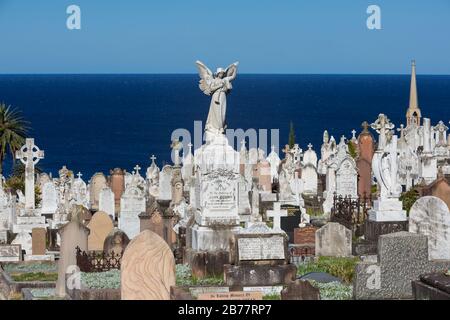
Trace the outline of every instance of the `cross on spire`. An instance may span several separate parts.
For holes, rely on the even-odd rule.
[[[310,142],[308,145],[308,149],[311,150],[313,146]]]
[[[139,170],[141,170],[141,167],[138,165],[137,165],[132,169],[136,170],[134,171],[136,175],[139,175]]]
[[[267,213],[267,217],[272,217],[273,219],[273,230],[281,230],[281,217],[286,217],[287,215],[287,210],[281,210],[281,205],[279,202],[275,202],[277,203],[274,203],[274,210],[267,210],[266,215]]]
[[[355,140],[356,138],[356,130],[354,129],[351,131],[352,135],[352,139]]]
[[[81,172],[78,172],[77,177],[77,178],[81,180],[81,176],[82,176]]]

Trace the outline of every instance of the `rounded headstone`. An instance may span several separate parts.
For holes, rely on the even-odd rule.
[[[428,251],[430,260],[441,259],[450,259],[450,212],[445,202],[439,198],[431,196],[427,196],[418,199],[411,208],[409,216],[409,232],[417,233],[427,236],[428,240]]]
[[[109,253],[113,252],[116,254],[120,254],[125,251],[125,249],[129,243],[130,241],[128,237],[125,232],[117,228],[114,228],[108,235],[105,240],[104,242],[103,249],[104,252]]]
[[[145,230],[133,239],[127,247],[121,261],[121,296],[122,300],[170,300],[170,287],[175,285],[175,260],[172,252],[168,245],[160,236],[149,230]]]
[[[114,226],[110,216],[104,212],[100,211],[95,213],[92,218],[88,226],[90,233],[88,239],[88,250],[93,251],[102,251],[103,249],[104,242],[109,233],[113,230]]]

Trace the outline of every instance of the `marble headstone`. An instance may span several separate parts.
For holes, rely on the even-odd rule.
[[[352,232],[341,224],[333,222],[330,222],[315,232],[315,252],[316,256],[348,257],[352,255]]]
[[[421,234],[428,237],[428,251],[430,260],[441,259],[445,259],[450,260],[450,212],[445,202],[436,197],[431,196],[427,196],[418,199],[411,208],[409,216],[409,232]]]

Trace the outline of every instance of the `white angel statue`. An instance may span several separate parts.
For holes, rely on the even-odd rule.
[[[236,78],[238,62],[233,63],[226,69],[220,68],[219,67],[214,75],[209,68],[200,61],[195,61],[199,70],[200,80],[199,85],[200,89],[208,96],[212,96],[210,106],[209,112],[205,127],[205,131],[214,135],[222,134],[226,128],[225,122],[226,106],[226,96],[232,88],[231,82]]]

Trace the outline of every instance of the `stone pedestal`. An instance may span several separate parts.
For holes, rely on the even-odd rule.
[[[49,225],[47,225],[45,220],[46,220],[44,216],[20,216],[16,217],[16,223],[14,224],[12,229],[13,233],[17,233],[24,232],[32,233],[32,229],[35,228],[44,228],[44,229]]]
[[[225,278],[225,283],[230,286],[269,286],[287,284],[295,280],[297,267],[289,263],[290,258],[288,250],[288,242],[287,235],[283,232],[268,228],[265,223],[255,223],[250,227],[241,231],[235,235],[231,244],[230,258],[231,264],[224,266]]]
[[[288,264],[284,265],[242,265],[238,266],[234,265],[224,265],[224,277],[226,285],[233,286],[271,286],[283,284],[288,284],[293,281],[295,281],[297,271],[297,267],[292,264]]]
[[[377,243],[379,236],[392,233],[403,231],[408,231],[408,221],[399,221],[381,222],[366,220],[365,225],[365,239],[372,242]]]
[[[406,221],[407,219],[405,210],[403,210],[401,201],[395,198],[389,199],[379,199],[374,201],[373,208],[369,212],[369,220],[380,222],[402,221]]]

